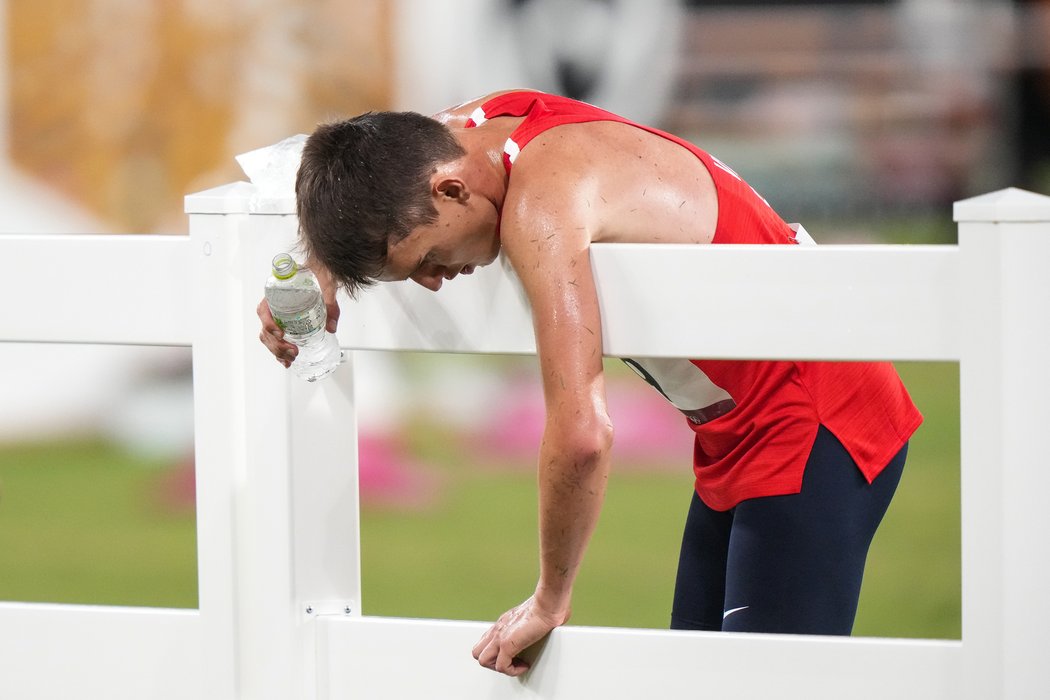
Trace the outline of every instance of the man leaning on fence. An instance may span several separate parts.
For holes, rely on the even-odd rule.
[[[532,311],[547,414],[538,460],[540,568],[534,595],[502,615],[474,646],[473,655],[483,666],[514,676],[529,668],[521,652],[570,619],[573,584],[602,507],[614,430],[607,411],[602,362],[601,317],[589,257],[590,243],[766,244],[793,245],[807,242],[726,164],[688,142],[580,102],[532,91],[508,91],[477,99],[431,117],[410,113],[372,113],[319,126],[306,143],[296,186],[301,239],[311,264],[326,284],[330,330],[337,321],[336,288],[357,296],[373,283],[409,279],[437,293],[444,282],[505,257],[519,278]],[[683,429],[693,430],[695,486],[685,526],[671,617],[672,628],[845,635],[852,631],[867,550],[901,476],[909,439],[922,420],[891,364],[624,358],[628,364],[683,412]],[[263,301],[259,306],[262,342],[286,367],[295,359],[296,347],[283,340]],[[695,310],[695,324],[704,324],[705,307],[720,304],[720,289],[711,289],[705,298],[679,300]]]

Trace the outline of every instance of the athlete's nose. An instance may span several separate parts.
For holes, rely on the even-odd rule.
[[[435,292],[439,290],[443,282],[442,274],[436,273],[435,274],[423,275],[418,274],[411,277],[414,282],[430,290]]]

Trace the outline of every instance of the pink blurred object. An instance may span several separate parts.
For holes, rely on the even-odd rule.
[[[368,507],[416,510],[434,505],[440,494],[440,478],[410,457],[396,436],[383,434],[361,434],[358,439],[360,500],[362,505]]]
[[[176,513],[191,512],[195,509],[196,491],[195,456],[190,452],[166,469],[157,473],[156,477],[152,481],[152,494],[154,504],[166,512]]]
[[[360,434],[359,439],[359,477],[360,501],[363,506],[394,510],[415,510],[430,507],[437,502],[441,493],[441,481],[439,476],[411,458],[396,436],[381,434]],[[195,505],[195,479],[194,460],[191,453],[170,468],[158,474],[155,491],[157,505],[171,512],[192,511]]]
[[[614,468],[662,468],[690,470],[692,462],[693,434],[685,417],[656,392],[640,381],[616,380],[606,384],[608,408],[615,430],[613,452]],[[532,468],[541,440],[545,419],[545,410],[541,388],[534,382],[522,380],[509,384],[503,405],[493,410],[488,421],[473,441],[483,453],[485,461],[512,461],[514,465]]]

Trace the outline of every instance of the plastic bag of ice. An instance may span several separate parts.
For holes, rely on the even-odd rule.
[[[294,199],[295,181],[301,158],[302,152],[307,136],[302,133],[284,139],[275,144],[250,151],[236,156],[236,160],[256,189],[249,206],[251,211],[260,211],[269,209],[268,204],[277,204],[277,200]]]

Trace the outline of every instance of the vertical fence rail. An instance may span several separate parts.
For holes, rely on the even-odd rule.
[[[954,213],[959,229],[962,323],[960,369],[962,480],[962,548],[963,684],[969,698],[1030,698],[1050,693],[1045,666],[1050,604],[1044,588],[1050,576],[1050,511],[1045,502],[1050,489],[1050,456],[1044,444],[1050,424],[1050,364],[1047,360],[1050,328],[1050,198],[1012,189],[956,203]]]
[[[356,446],[356,416],[353,405],[352,363],[345,364],[330,379],[314,384],[301,383],[276,363],[258,341],[259,326],[254,314],[274,255],[295,245],[296,220],[285,207],[271,207],[272,213],[249,212],[256,204],[241,184],[186,198],[191,217],[191,239],[198,269],[194,352],[201,616],[209,633],[205,657],[206,675],[223,698],[317,698],[314,642],[317,619],[330,615],[359,615],[360,594]]]

